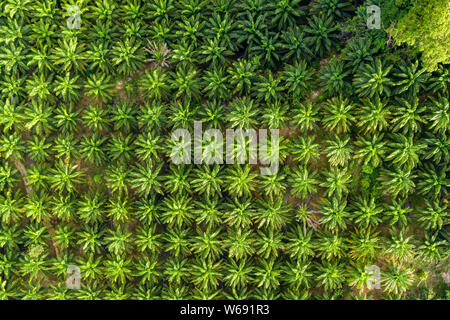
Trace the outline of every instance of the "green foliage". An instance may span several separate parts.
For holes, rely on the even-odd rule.
[[[449,299],[440,274],[448,268],[448,201],[450,149],[449,130],[449,66],[445,64],[448,6],[443,1],[367,1],[382,7],[383,29],[366,30],[367,9],[356,1],[228,0],[78,1],[82,18],[81,29],[67,29],[69,0],[57,5],[51,1],[9,0],[0,2],[0,299],[295,299]],[[244,147],[227,149],[228,142],[218,140],[224,155],[244,155],[244,163],[198,163],[198,150],[206,161],[216,134],[231,129],[255,130],[256,135],[235,132]],[[187,129],[192,139],[196,121],[202,121],[202,144],[183,139],[183,156],[194,163],[177,164],[172,158],[175,129]],[[264,142],[258,129],[278,130],[279,140],[267,139],[267,154],[259,147],[256,160],[246,155],[254,142]],[[81,268],[81,289],[71,290],[66,287],[67,269],[71,264]],[[374,291],[370,266],[380,266],[381,289]],[[268,175],[260,174],[273,155],[278,171]],[[408,43],[411,47],[393,47],[393,41]],[[386,28],[398,17],[398,23],[387,34]],[[415,49],[424,51],[422,59],[417,59]]]

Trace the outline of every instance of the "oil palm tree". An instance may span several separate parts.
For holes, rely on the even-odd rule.
[[[341,95],[338,97],[334,97],[326,101],[323,107],[323,115],[322,122],[325,128],[330,131],[338,134],[343,133],[349,132],[352,125],[356,120],[356,119],[353,113],[355,108],[353,104],[346,98]]]
[[[329,52],[334,44],[337,40],[338,36],[336,32],[337,28],[333,21],[332,17],[327,18],[323,16],[313,16],[312,18],[308,18],[308,26],[304,29],[308,36],[305,39],[307,42],[313,49],[312,51],[320,56],[323,56]]]
[[[61,160],[54,169],[50,169],[49,174],[50,174],[49,178],[52,188],[60,192],[65,191],[69,193],[74,192],[77,184],[82,184],[84,179],[83,178],[84,174],[82,170],[77,170],[78,165],[72,165],[68,163],[63,163]]]
[[[356,148],[354,158],[361,162],[365,165],[370,165],[375,168],[379,167],[382,163],[384,159],[385,155],[387,151],[386,141],[383,141],[384,135],[382,134],[376,134],[365,137],[360,136],[355,143]]]
[[[318,190],[317,186],[319,185],[318,175],[317,171],[313,170],[309,170],[306,166],[299,166],[294,169],[290,175],[290,181],[292,188],[292,194],[296,196],[300,196],[303,200],[309,196],[316,194]]]
[[[363,97],[373,98],[376,94],[381,95],[391,96],[391,88],[395,83],[391,80],[390,75],[393,65],[385,66],[379,58],[372,63],[367,63],[360,67],[358,71],[355,75],[353,79],[353,84],[355,87],[358,94]]]

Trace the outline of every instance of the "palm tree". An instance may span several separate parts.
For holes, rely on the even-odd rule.
[[[389,264],[387,270],[382,273],[382,283],[388,293],[403,294],[409,287],[413,283],[414,279],[413,274],[413,270],[407,267],[404,267],[400,265],[393,264]]]
[[[371,38],[363,37],[359,37],[351,39],[343,51],[343,59],[352,67],[352,71],[355,72],[362,66],[365,64],[374,62],[374,57],[378,51],[378,48],[374,48]]]
[[[385,204],[385,211],[388,217],[390,217],[390,221],[389,225],[392,226],[396,224],[401,228],[405,227],[409,224],[411,220],[411,216],[412,208],[406,205],[406,199],[399,199],[397,200],[393,200],[391,204]]]
[[[6,134],[8,131],[16,129],[16,130],[22,127],[23,117],[23,106],[12,99],[7,99],[0,104],[0,123],[3,127],[3,132]]]
[[[288,114],[288,109],[286,105],[279,100],[275,100],[272,102],[268,103],[267,108],[263,110],[263,115],[262,113],[261,119],[262,124],[270,129],[277,129],[286,127],[286,123],[287,123],[289,119]]]
[[[434,166],[433,164],[425,163],[424,170],[421,170],[418,175],[419,180],[417,186],[419,193],[423,195],[430,195],[435,198],[440,196],[442,194],[445,198],[448,194],[447,189],[450,185],[450,180],[446,176],[446,170],[445,166],[439,167]]]
[[[306,40],[305,33],[303,29],[296,25],[297,26],[290,27],[285,31],[282,32],[282,36],[283,42],[281,46],[284,52],[283,61],[291,61],[289,60],[299,61],[302,59],[310,60],[313,55],[313,53]]]
[[[191,185],[191,172],[192,168],[187,166],[181,165],[179,166],[170,166],[168,174],[161,178],[165,181],[164,186],[164,190],[168,193],[178,196],[179,195],[192,194]]]
[[[49,184],[49,177],[48,172],[49,168],[46,165],[42,164],[36,164],[27,170],[26,178],[27,180],[27,185],[34,189],[32,190],[34,191],[45,190],[48,190]]]
[[[109,143],[106,147],[108,151],[109,158],[114,161],[117,161],[121,163],[127,163],[132,157],[134,153],[134,145],[132,142],[133,137],[131,133],[126,136],[124,138],[121,131],[118,136],[113,135]]]
[[[256,56],[259,60],[268,65],[272,68],[274,68],[281,58],[280,53],[282,45],[281,41],[279,39],[279,34],[277,33],[269,32],[265,29],[265,33],[259,36],[257,40],[255,45],[254,45],[248,49],[248,56]]]
[[[391,123],[393,126],[393,131],[396,132],[402,130],[402,133],[405,135],[409,133],[415,133],[421,131],[420,123],[424,123],[426,121],[422,118],[422,114],[425,110],[425,107],[420,107],[418,103],[418,98],[415,98],[412,104],[404,99],[397,99],[400,106],[396,109],[399,110],[395,113]]]
[[[259,185],[260,187],[260,193],[270,197],[277,197],[285,194],[287,186],[287,178],[286,180],[287,175],[283,169],[275,174],[271,175],[264,175],[260,177]]]
[[[257,15],[252,11],[248,11],[246,12],[242,12],[237,15],[242,14],[241,18],[237,21],[236,39],[237,43],[242,46],[246,47],[245,51],[246,51],[247,56],[250,49],[257,44],[258,40],[263,37],[264,31],[267,27],[266,20],[266,14],[261,14]]]
[[[368,229],[355,229],[355,233],[353,233],[351,239],[349,240],[351,251],[352,259],[353,257],[356,261],[367,262],[373,261],[376,258],[381,247],[381,239],[378,237],[379,233],[375,232],[369,227]]]
[[[194,237],[192,241],[192,248],[193,252],[199,255],[204,259],[218,259],[222,254],[223,249],[222,240],[222,235],[220,229],[207,229],[206,231],[198,230],[197,231],[198,236]]]
[[[128,186],[130,178],[131,170],[127,170],[126,166],[120,165],[116,167],[109,167],[106,172],[106,182],[107,186],[113,193],[117,192],[119,195],[123,193],[128,194]]]
[[[299,6],[300,0],[275,1],[271,0],[273,1],[269,1],[269,9],[271,13],[271,24],[277,25],[278,30],[283,30],[289,27],[296,25],[296,21],[298,17],[304,14]]]
[[[132,238],[132,233],[128,232],[124,227],[119,226],[113,230],[108,230],[108,232],[104,239],[105,239],[106,246],[109,252],[117,259],[122,255],[130,251],[131,251],[132,241],[131,236]],[[124,261],[116,261],[110,264],[112,265],[116,263],[121,265]]]
[[[83,224],[83,229],[76,233],[78,239],[76,243],[81,246],[82,249],[85,254],[97,254],[102,253],[104,244],[104,237],[106,230],[102,228],[99,224],[93,223],[95,224]]]
[[[159,132],[163,128],[166,120],[165,110],[167,107],[156,101],[152,101],[151,103],[146,103],[143,105],[141,107],[137,117],[138,125],[139,128],[143,128],[148,131],[155,132]]]
[[[240,288],[244,289],[253,282],[253,268],[251,262],[244,258],[245,259],[234,260],[236,259],[228,259],[224,267],[225,271],[224,281],[228,287],[231,287],[233,291]]]
[[[144,50],[151,54],[152,58],[146,60],[146,61],[151,62],[156,66],[159,67],[165,68],[169,67],[169,55],[171,52],[166,43],[162,43],[152,42],[148,40],[148,47],[144,47]]]
[[[440,164],[441,160],[445,163],[448,163],[450,159],[450,142],[444,134],[434,135],[429,133],[425,133],[425,136],[423,140],[421,140],[426,148],[426,153],[422,154],[425,160],[431,159],[436,164]]]
[[[225,238],[224,243],[224,247],[228,252],[229,258],[234,259],[240,260],[251,257],[256,251],[254,244],[255,244],[255,238],[251,230],[233,229],[230,228]]]
[[[359,127],[362,127],[363,131],[361,131],[365,134],[369,132],[374,133],[380,132],[388,128],[389,124],[388,119],[390,119],[392,114],[391,110],[392,106],[388,102],[387,100],[380,100],[380,96],[376,96],[374,100],[368,99],[362,100],[362,105],[358,111],[359,121],[355,124]]]
[[[121,284],[125,284],[127,280],[131,279],[132,273],[131,266],[132,268],[132,262],[130,258],[126,258],[122,256],[117,255],[111,256],[106,259],[103,264],[104,266],[104,276],[110,279],[112,283],[120,282]]]
[[[9,225],[17,221],[19,221],[24,212],[23,205],[23,199],[19,196],[21,196],[20,191],[14,192],[10,189],[6,191],[5,195],[0,195],[0,221],[6,225]]]
[[[347,224],[351,221],[349,209],[347,207],[347,200],[335,196],[330,200],[326,198],[320,208],[320,212],[322,216],[319,221],[329,232],[335,233],[340,230],[344,230],[347,228]]]
[[[136,41],[132,38],[127,38],[123,41],[119,41],[112,49],[112,61],[117,69],[118,73],[125,76],[129,76],[133,74],[138,70],[144,65],[145,58],[144,51],[141,44],[138,40]]]
[[[419,216],[418,220],[425,229],[430,230],[439,230],[449,223],[448,218],[448,206],[445,202],[441,204],[439,200],[435,200],[431,203],[427,198],[425,201],[425,208],[421,208],[418,210]]]
[[[318,283],[324,286],[325,290],[333,290],[342,288],[343,284],[345,280],[345,271],[339,263],[335,262],[323,262],[322,264],[318,265],[317,270],[318,275],[317,277]]]
[[[323,117],[322,122],[325,128],[330,131],[337,133],[345,133],[349,131],[351,126],[357,120],[353,114],[354,105],[341,95],[338,97],[334,97],[326,101],[323,107]]]
[[[299,163],[304,163],[306,166],[310,161],[314,163],[320,158],[320,148],[319,144],[315,143],[315,139],[314,136],[310,137],[306,137],[300,136],[294,140],[291,146],[293,156],[295,161]]]
[[[352,206],[354,215],[356,219],[355,218],[355,223],[362,228],[367,228],[372,227],[374,228],[383,221],[379,215],[383,212],[383,208],[377,204],[374,197],[370,197],[370,200],[365,197],[358,197],[355,201]]]
[[[286,65],[286,66],[282,74],[284,85],[290,95],[295,99],[299,99],[304,98],[308,94],[311,89],[310,83],[313,78],[313,74],[311,70],[307,69],[307,64],[303,59],[293,65]]]
[[[435,73],[435,75],[431,75],[428,82],[429,84],[427,88],[427,89],[432,91],[434,93],[440,92],[444,94],[449,92],[450,73],[450,71],[446,68],[445,67],[440,65]]]
[[[239,198],[233,197],[230,202],[225,204],[226,209],[223,216],[225,223],[230,227],[240,228],[245,229],[252,225],[252,221],[256,213],[255,207],[250,198]]]
[[[419,63],[417,59],[414,63],[407,63],[403,61],[399,64],[397,72],[392,74],[399,79],[395,84],[397,87],[396,94],[405,94],[407,98],[416,97],[419,93],[420,89],[425,88],[426,82],[429,76],[429,74],[425,72],[425,69],[419,69]]]
[[[371,289],[373,284],[373,275],[371,271],[367,267],[367,266],[361,263],[354,263],[352,262],[347,273],[348,273],[348,277],[349,285],[358,289],[360,293],[362,293],[369,289]]]
[[[172,229],[169,229],[164,233],[162,238],[165,250],[169,252],[172,256],[177,257],[181,257],[189,255],[192,251],[191,247],[192,241],[191,242],[192,234],[192,230],[190,229],[176,227]]]
[[[254,274],[255,278],[254,282],[258,288],[263,288],[267,289],[270,287],[278,287],[280,283],[282,270],[280,264],[276,262],[272,257],[270,260],[262,260],[262,259],[258,261],[259,263],[255,270]]]
[[[160,263],[153,257],[145,256],[139,258],[135,266],[135,270],[134,276],[140,278],[140,284],[148,284],[153,285],[158,284],[160,280],[162,275]]]
[[[114,105],[110,110],[111,117],[110,121],[114,123],[113,130],[121,130],[125,133],[129,133],[133,129],[136,127],[136,106],[128,103],[121,102]]]
[[[423,262],[428,263],[434,265],[438,263],[441,259],[443,255],[443,248],[449,243],[444,240],[437,240],[438,233],[432,233],[426,232],[424,239],[420,239],[420,244],[417,248],[418,256]]]
[[[394,83],[389,77],[393,65],[385,66],[379,58],[373,62],[365,64],[359,68],[358,73],[356,73],[353,80],[353,84],[356,88],[356,91],[360,96],[372,98],[377,94],[381,96],[383,94],[390,96],[391,92],[390,87],[394,85]]]
[[[105,200],[96,192],[94,193],[90,193],[86,194],[83,198],[79,200],[78,205],[78,212],[81,219],[86,223],[92,223],[101,222],[104,220]]]
[[[178,98],[182,97],[185,102],[192,100],[198,101],[200,96],[200,89],[201,83],[199,78],[198,71],[191,67],[178,67],[175,74],[173,80],[169,83],[171,83],[173,89],[176,89],[176,97]]]
[[[54,128],[51,122],[52,114],[52,110],[48,104],[44,103],[40,103],[33,99],[32,104],[25,107],[24,112],[25,123],[24,125],[26,129],[30,130],[34,129],[33,131],[40,136],[44,134],[50,133]]]
[[[324,91],[329,95],[333,95],[345,93],[349,91],[349,84],[345,81],[350,72],[348,71],[344,71],[344,64],[342,60],[338,60],[333,57],[328,65],[327,65],[321,69],[319,77],[320,85],[324,87]]]
[[[348,15],[348,11],[352,10],[352,5],[350,1],[342,0],[319,0],[312,4],[312,10],[321,14],[323,14],[327,17],[332,17],[337,20],[340,19],[345,19]]]
[[[107,215],[115,223],[124,223],[128,222],[132,220],[130,212],[132,211],[132,202],[128,198],[120,196],[110,198],[109,201]]]
[[[258,228],[262,228],[263,227],[270,230],[279,231],[289,223],[291,215],[290,214],[291,209],[283,202],[283,198],[279,196],[274,198],[271,196],[266,200],[257,202],[259,207],[256,212],[254,217],[254,221]]]
[[[274,232],[273,228],[268,229],[257,230],[257,236],[255,239],[255,244],[258,249],[256,253],[262,258],[267,259],[270,257],[274,259],[278,257],[284,246],[282,240],[282,236],[279,232]]]
[[[51,86],[53,82],[52,75],[47,76],[43,73],[40,74],[34,73],[32,79],[28,79],[25,88],[27,91],[29,96],[35,99],[40,102],[47,101],[52,101],[54,97],[52,95],[51,91]]]
[[[94,73],[89,76],[85,85],[85,89],[87,90],[87,94],[91,96],[96,99],[100,99],[106,103],[112,100],[114,91],[113,87],[114,87],[111,77],[105,73]]]
[[[150,71],[146,72],[144,77],[141,78],[140,83],[141,87],[148,96],[149,99],[154,99],[159,100],[163,99],[168,95],[170,88],[169,82],[169,78],[165,70],[160,68],[155,68]]]
[[[219,165],[209,166],[205,165],[193,170],[194,177],[191,183],[193,187],[195,192],[201,194],[205,194],[207,198],[209,198],[215,195],[220,195],[221,191],[221,185],[223,184],[225,176],[223,171]]]
[[[210,259],[206,260],[202,259],[196,259],[195,263],[192,266],[193,269],[192,274],[192,281],[195,286],[204,291],[212,290],[216,290],[222,278],[221,267],[221,261],[214,261]]]
[[[162,185],[160,181],[161,179],[158,175],[162,168],[162,164],[156,167],[150,164],[147,164],[144,166],[140,164],[137,164],[131,173],[131,178],[130,183],[132,187],[138,191],[141,195],[146,196],[153,192],[162,194]]]
[[[345,166],[352,157],[352,146],[349,142],[351,137],[344,136],[342,140],[339,136],[335,135],[333,140],[328,140],[326,144],[325,152],[329,163],[333,166]]]
[[[232,65],[228,68],[228,72],[230,75],[230,85],[233,89],[233,93],[239,93],[240,95],[244,95],[249,94],[256,76],[256,69],[259,62],[256,58],[249,60],[241,59],[234,61]]]
[[[215,67],[208,69],[202,79],[205,87],[204,86],[203,92],[205,92],[209,98],[217,99],[221,101],[226,100],[229,98],[228,77],[226,74],[225,68],[221,67]]]
[[[237,24],[234,20],[232,15],[226,9],[224,14],[213,13],[206,23],[205,28],[205,39],[217,39],[220,45],[224,46],[224,47],[232,52],[236,51],[237,47],[235,39],[237,38]],[[217,13],[218,8],[214,8]]]
[[[429,127],[434,133],[444,133],[448,130],[450,123],[450,104],[449,99],[444,96],[440,96],[436,99],[432,99],[430,108],[428,108],[428,111],[432,111],[426,117],[428,121],[432,122]]]
[[[290,176],[290,181],[292,188],[292,194],[295,196],[299,196],[303,199],[307,198],[308,196],[313,195],[317,193],[317,187],[319,184],[318,175],[317,171],[313,170],[314,171],[309,171],[306,166],[297,166],[292,172]]]
[[[172,64],[177,64],[178,67],[185,67],[187,68],[192,67],[198,62],[199,58],[199,53],[196,49],[195,45],[192,43],[188,43],[183,39],[181,43],[177,43],[173,45],[173,51],[171,56],[171,60]]]
[[[157,255],[160,250],[162,246],[162,242],[158,239],[161,238],[161,234],[156,233],[156,225],[154,225],[147,229],[140,227],[136,230],[137,234],[135,240],[136,247],[142,252],[149,252],[153,254]]]
[[[319,54],[319,56],[323,56],[329,52],[331,48],[338,38],[338,35],[334,32],[337,30],[337,26],[333,22],[333,18],[331,17],[326,18],[323,16],[313,16],[313,19],[308,18],[308,26],[304,29],[308,35],[305,39],[313,49],[314,54]]]
[[[201,121],[205,124],[206,129],[218,129],[222,128],[226,120],[226,115],[224,107],[220,100],[215,99],[207,101],[205,105],[199,111],[199,116],[201,117]]]
[[[106,156],[104,150],[104,144],[106,140],[106,137],[100,137],[96,132],[91,137],[85,136],[84,137],[80,144],[80,152],[84,159],[100,167],[106,160]]]
[[[27,203],[24,206],[25,213],[28,218],[32,221],[39,223],[46,220],[51,216],[50,212],[49,199],[50,198],[48,194],[44,192],[38,193],[33,193],[32,196],[27,199]]]
[[[402,170],[397,168],[392,171],[383,168],[380,174],[381,185],[380,189],[385,191],[385,193],[390,194],[395,198],[400,194],[404,196],[408,195],[415,187],[415,184],[413,180],[416,176],[411,171],[407,170]]]
[[[181,285],[187,282],[190,275],[190,270],[188,267],[188,259],[173,258],[166,260],[164,267],[164,274],[169,283],[170,284],[174,285],[178,288],[182,287]]]
[[[73,226],[65,225],[59,225],[55,230],[55,234],[53,238],[60,249],[64,251],[64,250],[69,249],[71,245],[74,241],[76,238],[75,234],[76,230]],[[64,266],[66,267],[61,269],[63,274],[66,272],[68,266]]]
[[[54,141],[53,146],[54,150],[51,150],[55,152],[55,157],[59,159],[63,159],[67,161],[78,158],[79,154],[78,147],[78,139],[75,138],[70,134],[66,135],[58,135]]]
[[[72,71],[77,72],[84,72],[86,68],[86,64],[87,57],[85,51],[85,44],[78,44],[78,40],[75,38],[71,38],[67,39],[63,39],[58,41],[58,45],[52,49],[52,54],[50,58],[54,65],[58,67],[60,71],[68,72]]]
[[[398,166],[407,170],[411,170],[416,167],[417,164],[420,163],[419,156],[422,153],[425,146],[422,144],[414,143],[412,134],[407,137],[401,134],[393,134],[392,136],[393,142],[389,143],[390,153],[386,156],[385,160],[392,161],[393,166]]]
[[[259,101],[272,102],[277,100],[281,97],[281,92],[283,88],[280,83],[281,83],[281,77],[274,77],[272,72],[267,71],[267,76],[260,76],[258,81],[256,82],[254,91],[256,96]]]
[[[61,192],[65,191],[69,193],[75,191],[75,184],[82,184],[84,179],[83,178],[84,173],[80,170],[77,170],[78,165],[71,165],[68,163],[64,164],[61,160],[54,169],[50,169],[49,174],[50,172],[49,180],[51,184],[52,188],[56,189],[57,191]]]
[[[147,199],[142,198],[135,202],[136,215],[140,222],[144,225],[149,225],[154,221],[159,223],[159,216],[161,208],[161,204],[156,200],[156,196],[154,194]]]
[[[16,183],[18,180],[18,170],[17,170],[9,165],[7,162],[2,165],[0,165],[0,190],[4,190],[9,189],[16,185]]]
[[[247,96],[241,98],[236,98],[232,101],[230,106],[230,110],[227,116],[227,120],[232,128],[239,128],[246,129],[255,127],[257,123],[257,119],[259,112],[257,107],[258,105],[253,103],[255,102]]]
[[[390,238],[388,238],[386,250],[385,249],[386,254],[390,256],[393,261],[398,262],[405,262],[413,258],[415,254],[415,244],[413,244],[413,236],[409,236],[405,237],[406,230],[391,230],[390,234]]]
[[[339,169],[336,167],[331,167],[330,170],[324,171],[323,174],[326,180],[319,185],[327,188],[327,195],[330,196],[336,194],[339,198],[344,194],[348,194],[348,189],[347,185],[348,185],[352,177],[347,168],[346,167]]]
[[[382,163],[384,159],[384,156],[387,151],[386,146],[387,142],[383,141],[384,135],[382,134],[369,135],[367,141],[365,137],[358,137],[358,140],[354,142],[357,148],[355,152],[354,158],[361,162],[365,165],[370,165],[375,168],[379,167]]]
[[[192,198],[185,195],[176,197],[170,196],[166,197],[163,203],[163,212],[161,216],[162,221],[169,224],[171,226],[189,226],[194,218],[193,210],[194,206],[192,202]]]
[[[54,118],[56,123],[56,127],[64,134],[69,134],[78,132],[78,123],[77,121],[81,110],[73,110],[74,105],[71,103],[68,105],[63,105],[56,109]]]
[[[175,35],[187,41],[188,44],[192,44],[195,48],[199,43],[203,35],[203,32],[205,28],[205,21],[199,20],[194,17],[190,17],[184,20],[177,23],[177,30]]]
[[[209,228],[216,227],[222,223],[222,217],[223,203],[219,201],[218,197],[211,197],[205,196],[201,202],[197,201],[195,202],[196,208],[195,212],[198,216],[196,222],[205,226]]]
[[[229,183],[226,189],[231,195],[239,197],[244,196],[250,196],[252,192],[256,190],[257,184],[257,174],[251,172],[251,168],[250,165],[245,165],[243,166],[237,165],[229,168],[227,171],[226,181]]]
[[[29,140],[27,141],[28,155],[30,159],[36,162],[41,162],[41,163],[49,160],[50,158],[50,151],[51,143],[47,143],[45,136],[41,139],[34,135],[33,140]]]

